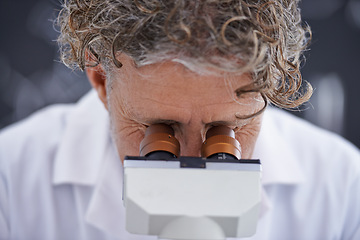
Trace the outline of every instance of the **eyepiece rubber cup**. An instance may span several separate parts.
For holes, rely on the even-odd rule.
[[[241,157],[241,148],[239,142],[235,139],[235,135],[234,131],[230,128],[225,126],[215,126],[208,130],[206,134],[206,139],[202,145],[201,151],[202,157],[207,158],[215,154],[220,153],[226,153],[232,155],[238,159],[242,158]]]
[[[168,152],[178,157],[180,153],[180,145],[178,141],[174,136],[174,132],[172,128],[165,124],[155,124],[148,127],[145,133],[145,137],[140,144],[140,156],[146,156],[153,152],[159,151]]]

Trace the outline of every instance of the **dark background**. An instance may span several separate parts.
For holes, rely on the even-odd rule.
[[[36,110],[53,103],[63,103],[74,102],[91,88],[85,77],[84,73],[71,71],[60,63],[56,40],[58,33],[52,22],[60,8],[58,0],[0,0],[0,129],[27,116]],[[310,102],[293,113],[310,121],[322,127],[338,133],[360,147],[360,102],[359,98],[360,80],[360,0],[303,0],[301,6],[304,20],[311,26],[313,33],[313,38],[310,51],[306,52],[307,61],[302,70],[304,78],[313,84],[315,92]]]

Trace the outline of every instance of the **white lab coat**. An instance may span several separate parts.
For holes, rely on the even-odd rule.
[[[119,239],[123,240],[140,239],[158,239],[153,236],[140,236],[127,233],[124,226],[124,209],[122,201],[122,166],[109,136],[109,122],[107,113],[93,90],[77,104],[52,106],[40,111],[29,118],[2,131],[0,135],[0,239],[33,240],[92,240]],[[262,127],[253,157],[261,159],[263,168],[263,205],[256,235],[248,239],[257,240],[263,239],[276,240],[311,240],[360,239],[360,155],[358,149],[338,136],[320,129],[279,110],[268,109],[265,114]]]

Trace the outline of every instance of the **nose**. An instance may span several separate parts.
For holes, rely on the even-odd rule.
[[[180,143],[180,152],[181,156],[201,157],[201,148],[203,141],[203,136],[201,130],[202,129],[187,129],[180,135],[182,136],[178,136],[178,139]]]

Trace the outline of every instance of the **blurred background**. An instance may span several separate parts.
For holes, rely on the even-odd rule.
[[[59,103],[67,103],[76,101],[91,88],[83,73],[71,71],[60,63],[56,40],[58,34],[52,22],[60,8],[59,0],[0,0],[0,129],[27,116],[33,112],[50,104]],[[306,54],[307,60],[302,70],[304,78],[313,84],[315,91],[311,101],[298,111],[292,111],[292,113],[308,120],[315,124],[341,135],[360,147],[360,32],[360,0],[303,0],[301,4],[303,19],[311,26],[313,33],[313,38],[310,50]]]

